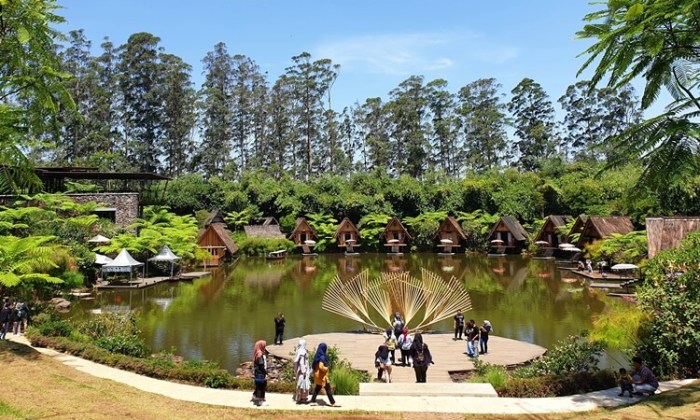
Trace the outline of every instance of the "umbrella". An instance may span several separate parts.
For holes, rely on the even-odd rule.
[[[562,251],[581,252],[581,249],[573,246],[571,246],[567,247],[561,248]]]
[[[310,240],[306,240],[304,243],[307,245],[316,245],[316,241]]]
[[[399,240],[397,239],[391,239],[386,242],[389,244],[394,244],[399,243]]]
[[[99,234],[94,237],[86,241],[89,243],[101,244],[105,243],[109,243],[111,240],[111,239]]]
[[[440,242],[446,244],[451,244],[454,242],[450,239],[444,238],[446,239],[441,239]]]
[[[504,243],[504,241],[500,239],[494,239],[496,240],[492,240],[491,243],[495,244],[500,243]]]
[[[614,270],[634,270],[639,268],[639,267],[633,264],[623,263],[621,264],[617,264],[612,266],[611,269]]]
[[[539,240],[541,241],[536,241],[535,244],[538,245],[550,245],[548,241]]]
[[[565,248],[574,247],[574,245],[569,243],[561,243],[560,245],[559,243],[559,248],[563,249]]]

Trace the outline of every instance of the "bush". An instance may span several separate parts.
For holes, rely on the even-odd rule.
[[[138,329],[136,316],[131,312],[115,312],[111,313],[102,313],[92,316],[88,319],[78,324],[77,329],[82,333],[93,339],[96,339],[107,336],[121,336],[132,335],[136,336],[140,334],[140,330]]]
[[[252,256],[263,256],[270,252],[284,249],[290,252],[295,250],[295,246],[293,242],[285,238],[269,238],[249,237],[243,233],[234,234],[234,240],[239,247],[240,252],[245,255]]]
[[[40,335],[51,337],[66,337],[70,336],[73,331],[73,327],[68,321],[62,320],[48,320],[39,324],[35,323],[34,326],[37,330]]]
[[[504,388],[508,377],[506,369],[504,366],[490,364],[476,359],[474,362],[475,371],[476,375],[469,380],[469,382],[478,383],[486,382],[491,384],[496,389]]]
[[[330,376],[330,381],[335,387],[335,393],[338,395],[359,395],[359,383],[362,378],[357,372],[342,365],[335,368]]]
[[[532,362],[530,366],[517,369],[513,372],[513,376],[521,378],[529,378],[541,376],[565,376],[572,373],[583,372],[594,372],[598,371],[597,364],[604,348],[599,342],[590,342],[587,338],[587,334],[585,332],[578,336],[571,336],[559,343],[540,358]]]
[[[108,336],[97,338],[95,341],[95,345],[111,352],[139,358],[145,357],[149,355],[150,351],[144,341],[139,337],[132,335],[117,335],[115,336]]]

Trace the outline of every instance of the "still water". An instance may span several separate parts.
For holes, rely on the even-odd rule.
[[[609,299],[602,293],[565,280],[573,274],[558,270],[554,261],[536,260],[519,256],[492,258],[480,255],[459,255],[443,257],[432,254],[409,254],[401,258],[378,254],[364,254],[359,256],[323,255],[316,257],[291,256],[286,259],[272,262],[257,258],[245,258],[230,266],[216,269],[211,277],[190,282],[166,283],[142,290],[103,291],[92,301],[79,301],[74,308],[74,316],[85,317],[93,310],[111,311],[132,309],[137,312],[144,338],[153,352],[174,349],[176,353],[188,358],[218,361],[222,367],[234,371],[242,361],[250,360],[253,343],[260,338],[272,343],[274,336],[273,318],[282,311],[287,319],[285,337],[296,337],[307,334],[362,329],[361,324],[322,310],[321,303],[325,289],[336,275],[345,280],[367,269],[372,278],[382,271],[408,271],[419,277],[421,266],[447,277],[454,276],[462,280],[471,297],[473,309],[465,314],[466,319],[491,320],[496,335],[550,347],[559,340],[590,327],[595,316],[602,312]],[[434,330],[447,331],[452,330],[452,320],[446,320],[433,326]]]

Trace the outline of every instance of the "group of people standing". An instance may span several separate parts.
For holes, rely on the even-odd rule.
[[[489,336],[493,329],[492,325],[489,320],[484,320],[480,327],[476,325],[476,321],[471,319],[465,324],[465,318],[461,311],[458,311],[454,317],[454,340],[461,340],[464,333],[467,346],[466,354],[472,358],[478,358],[479,355],[488,353],[488,346]]]
[[[25,333],[29,320],[29,309],[26,303],[20,302],[13,302],[8,298],[3,299],[3,305],[0,311],[0,324],[1,328],[0,333],[0,339],[6,339],[6,335],[10,330],[15,335]]]
[[[293,397],[297,404],[316,403],[319,392],[324,389],[331,407],[336,407],[336,402],[332,393],[329,377],[330,362],[327,357],[327,343],[320,343],[315,353],[311,364],[308,363],[310,359],[305,340],[301,338],[296,346],[293,366],[296,382],[296,388]],[[252,401],[259,406],[268,406],[265,396],[267,385],[267,352],[265,340],[260,340],[255,343],[253,353],[253,367],[255,387]],[[310,402],[308,397],[311,386],[311,374],[313,374],[314,388]]]
[[[401,350],[401,367],[409,367],[413,366],[416,378],[416,382],[426,382],[427,370],[430,364],[434,364],[428,347],[423,341],[422,336],[419,332],[412,336],[405,326],[400,314],[397,312],[394,316],[393,328],[388,328],[383,335],[384,343],[379,346],[375,356],[375,366],[378,370],[377,379],[381,381],[386,372],[386,382],[391,382],[392,365],[399,365],[396,359],[396,355],[395,351],[397,347]]]

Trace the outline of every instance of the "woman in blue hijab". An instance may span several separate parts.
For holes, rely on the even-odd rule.
[[[314,381],[315,387],[310,402],[315,405],[318,394],[322,388],[324,388],[331,407],[335,407],[336,406],[328,376],[329,370],[329,362],[326,355],[327,349],[326,343],[320,343],[317,349],[312,363],[312,367],[314,374]]]

